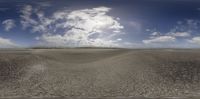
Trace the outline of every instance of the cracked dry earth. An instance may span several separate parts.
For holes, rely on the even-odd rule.
[[[148,50],[143,49],[139,50],[121,49],[84,49],[79,48],[75,49],[37,49],[15,50],[0,50],[0,97],[14,98],[23,97],[35,98],[52,97],[77,97],[86,99],[89,98],[116,98],[123,99],[121,98],[142,99],[145,97],[159,97],[169,99],[169,98],[188,99],[198,99],[200,92],[200,50],[160,49]]]

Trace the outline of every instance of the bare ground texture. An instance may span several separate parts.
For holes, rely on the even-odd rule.
[[[76,98],[81,98],[85,99],[89,98],[102,99],[100,98],[113,99],[115,98],[120,99],[143,99],[143,97],[157,99],[167,99],[171,98],[182,99],[199,99],[200,91],[200,50],[196,49],[185,50],[177,49],[105,49],[98,49],[77,48],[73,49],[37,49],[15,50],[0,50],[0,98],[20,98],[24,97],[35,98],[54,98],[67,97],[71,99]]]

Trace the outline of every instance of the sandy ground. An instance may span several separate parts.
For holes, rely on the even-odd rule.
[[[1,50],[0,53],[0,97],[39,97],[79,97],[87,99],[88,97],[93,98],[98,97],[112,99],[107,97],[114,97],[120,99],[125,99],[129,98],[134,99],[143,99],[143,97],[171,97],[169,98],[181,97],[175,99],[186,99],[186,97],[194,96],[188,99],[198,99],[200,92],[200,50],[152,49],[131,50],[129,49],[80,49],[40,49],[18,50]]]

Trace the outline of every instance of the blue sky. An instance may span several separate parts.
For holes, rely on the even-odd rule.
[[[87,46],[102,47],[114,47],[137,48],[200,48],[200,1],[196,0],[1,0],[0,3],[0,48],[13,47],[32,47],[37,46],[60,47],[83,47]]]

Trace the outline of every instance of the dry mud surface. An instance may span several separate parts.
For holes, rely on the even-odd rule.
[[[182,99],[199,99],[198,97],[200,93],[200,50],[160,49],[143,49],[139,50],[121,49],[29,49],[25,50],[0,50],[0,97],[15,98],[27,97],[31,98],[68,97],[81,99],[80,98],[86,99],[89,98],[102,99],[100,98],[113,99],[115,98],[120,99],[143,99],[143,97],[148,97],[152,99],[156,97],[161,97],[155,99],[167,99],[171,98]]]

